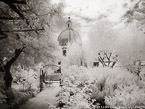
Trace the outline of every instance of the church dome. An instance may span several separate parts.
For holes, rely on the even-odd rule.
[[[58,37],[59,45],[62,46],[67,46],[68,44],[72,44],[74,42],[81,44],[81,38],[78,32],[73,29],[72,27],[72,23],[70,19],[70,16],[69,19],[66,23],[67,23],[67,28],[63,31],[62,31]]]

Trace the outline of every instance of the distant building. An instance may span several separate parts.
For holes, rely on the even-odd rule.
[[[82,44],[80,35],[79,35],[77,31],[75,31],[72,27],[72,21],[71,21],[69,16],[67,23],[66,21],[67,27],[67,28],[61,32],[59,36],[58,35],[58,40],[59,44],[62,48],[62,55],[66,57],[67,55],[67,50],[70,45],[74,42],[78,43],[80,46]]]

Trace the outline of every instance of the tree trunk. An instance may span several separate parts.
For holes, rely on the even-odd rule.
[[[21,53],[23,51],[24,47],[20,49],[16,49],[15,52],[14,58],[13,56],[6,64],[5,66],[4,64],[5,71],[2,72],[5,72],[4,81],[5,79],[5,86],[7,87],[11,87],[12,81],[13,80],[10,70],[12,65],[17,59]]]
[[[99,57],[98,58],[99,62],[101,62],[102,66],[105,67],[106,65],[103,58]]]
[[[111,61],[109,59],[108,64],[108,68],[110,65]]]
[[[5,72],[6,70],[4,78],[5,82],[5,86],[7,87],[11,87],[12,81],[13,80],[10,70],[7,70],[7,67],[4,68],[6,69]]]
[[[116,62],[113,62],[111,67],[113,68],[115,66]]]

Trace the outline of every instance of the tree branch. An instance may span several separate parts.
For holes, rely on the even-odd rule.
[[[10,0],[13,2],[11,3],[22,4],[26,4],[26,1],[24,0],[19,1],[21,0]]]
[[[19,1],[21,0],[10,0],[12,3],[21,4],[26,4],[26,1],[24,0]],[[0,1],[4,1],[2,0],[0,0]],[[4,0],[7,1],[8,1],[8,0]]]
[[[0,40],[5,39],[8,37],[6,36],[2,36],[1,38],[0,36]]]
[[[10,59],[6,64],[7,65],[5,65],[7,69],[5,70],[10,70],[11,66],[17,59],[22,52],[25,48],[26,47],[21,47],[23,48],[16,49],[15,52],[15,56]]]
[[[1,31],[3,32],[7,32],[5,33],[10,32],[24,32],[37,31],[42,31],[46,29],[42,28],[40,29],[32,29],[20,30],[13,30],[9,31],[5,30],[7,31]]]
[[[24,17],[23,13],[20,12],[15,5],[14,5],[12,0],[0,0],[1,1],[8,5],[11,9],[17,13],[22,19],[25,19],[25,15]]]
[[[105,62],[104,61],[104,57],[103,59],[100,55],[98,58],[98,60],[102,63],[103,67],[106,66]]]
[[[20,20],[22,18],[18,17],[1,17],[0,15],[0,20]]]
[[[112,53],[106,54],[108,53],[104,53],[104,56],[105,54],[107,61],[108,59],[108,67],[110,65],[111,61],[110,59],[112,55]]]
[[[2,35],[2,37],[0,37],[0,40],[8,38],[9,37],[0,30],[0,35]]]

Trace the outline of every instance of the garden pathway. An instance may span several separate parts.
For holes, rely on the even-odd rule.
[[[49,87],[44,90],[41,92],[35,97],[31,99],[27,102],[26,103],[26,104],[21,105],[19,109],[48,109],[48,103],[55,105],[56,105],[57,99],[56,97],[55,97],[58,91],[60,90],[59,83],[54,83],[52,87]]]

